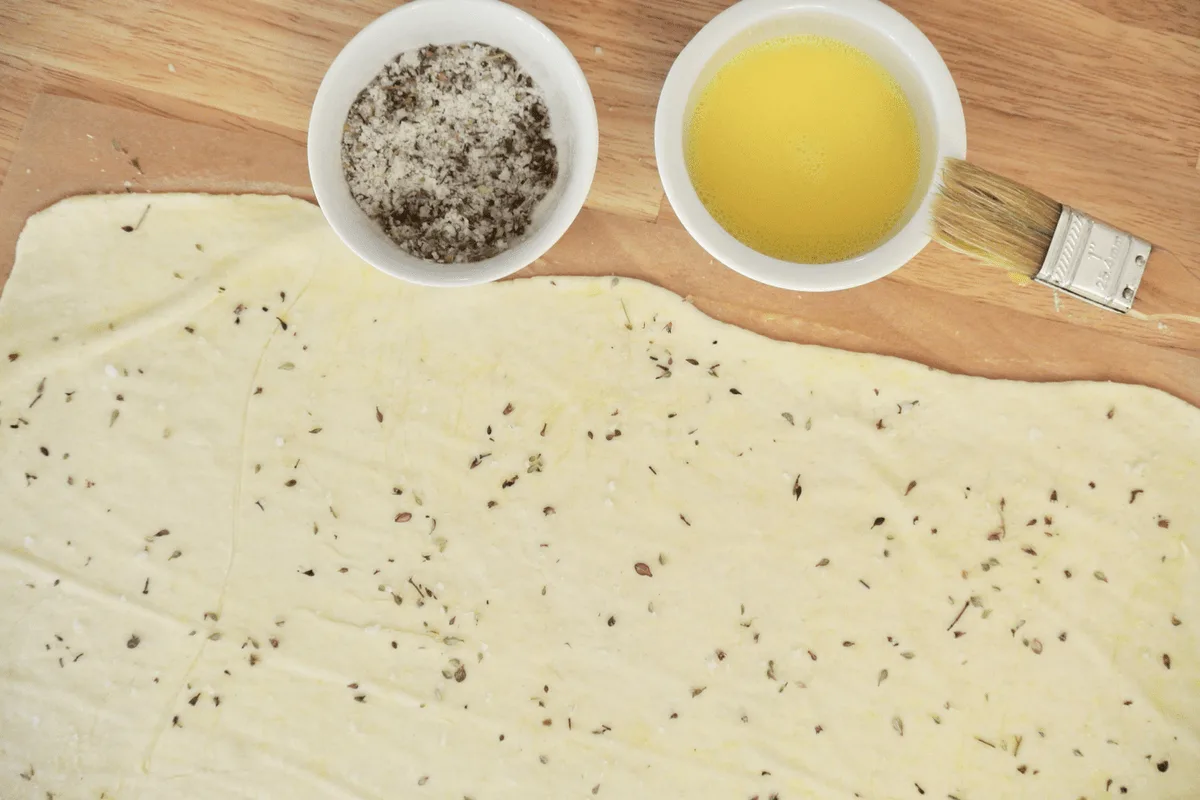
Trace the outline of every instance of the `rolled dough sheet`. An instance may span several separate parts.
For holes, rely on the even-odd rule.
[[[1156,390],[1108,384],[1037,385],[957,377],[898,360],[778,343],[712,321],[666,290],[618,279],[536,279],[451,291],[422,290],[373,272],[338,243],[315,207],[282,197],[120,196],[70,199],[29,220],[0,313],[0,797],[65,798],[751,798],[1194,798],[1200,782],[1200,577],[1192,554],[1200,534],[1200,411]]]

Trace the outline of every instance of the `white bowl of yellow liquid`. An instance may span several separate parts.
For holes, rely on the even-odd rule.
[[[679,54],[662,88],[655,123],[656,157],[665,192],[684,227],[711,256],[747,277],[777,287],[801,291],[829,291],[854,287],[885,276],[910,260],[930,241],[930,212],[939,164],[947,157],[966,157],[966,135],[962,104],[948,68],[930,41],[905,17],[877,0],[743,0],[712,19]]]

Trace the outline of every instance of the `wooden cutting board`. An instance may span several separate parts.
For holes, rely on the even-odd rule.
[[[699,27],[727,4],[716,0],[520,0],[563,38],[589,75],[602,127],[600,165],[587,207],[562,241],[525,274],[615,274],[643,279],[673,289],[713,316],[776,338],[899,356],[955,372],[1027,380],[1096,379],[1151,384],[1200,406],[1200,323],[1138,320],[1094,309],[1035,286],[1017,287],[1004,275],[932,246],[905,268],[867,287],[831,294],[795,293],[760,286],[715,263],[689,239],[666,203],[654,168],[652,130],[657,91],[674,56]],[[0,0],[0,167],[9,166],[0,195],[0,284],[8,274],[17,235],[27,216],[65,196],[96,191],[195,191],[285,193],[310,198],[303,143],[309,105],[328,62],[359,28],[394,4],[387,1],[314,3],[286,0],[162,4],[157,2]],[[971,158],[1167,247],[1192,270],[1179,281],[1200,281],[1200,3],[1156,0],[1013,0],[969,4],[952,0],[895,0],[894,5],[918,24],[942,51],[965,101]]]

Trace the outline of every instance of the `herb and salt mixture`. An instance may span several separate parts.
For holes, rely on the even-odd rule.
[[[536,206],[552,188],[558,176],[557,153],[542,92],[507,51],[475,42],[450,45],[430,45],[398,55],[359,95],[349,110],[342,143],[342,165],[354,200],[396,244],[412,255],[439,263],[470,263],[492,257],[510,248],[528,229]]]

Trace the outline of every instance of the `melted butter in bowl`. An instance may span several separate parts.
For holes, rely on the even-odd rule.
[[[704,206],[726,231],[754,250],[775,258],[801,263],[830,263],[858,256],[876,246],[899,223],[916,190],[920,163],[920,139],[913,111],[897,81],[869,55],[836,39],[814,35],[775,38],[748,48],[725,64],[702,92],[687,127],[685,149],[689,176]]]
[[[907,263],[929,243],[931,210],[939,166],[945,158],[966,156],[965,118],[954,81],[934,46],[908,19],[877,0],[743,0],[713,18],[682,51],[669,72],[660,95],[655,124],[655,154],[665,193],[684,228],[715,259],[752,280],[792,291],[831,291],[855,287],[883,277]]]

